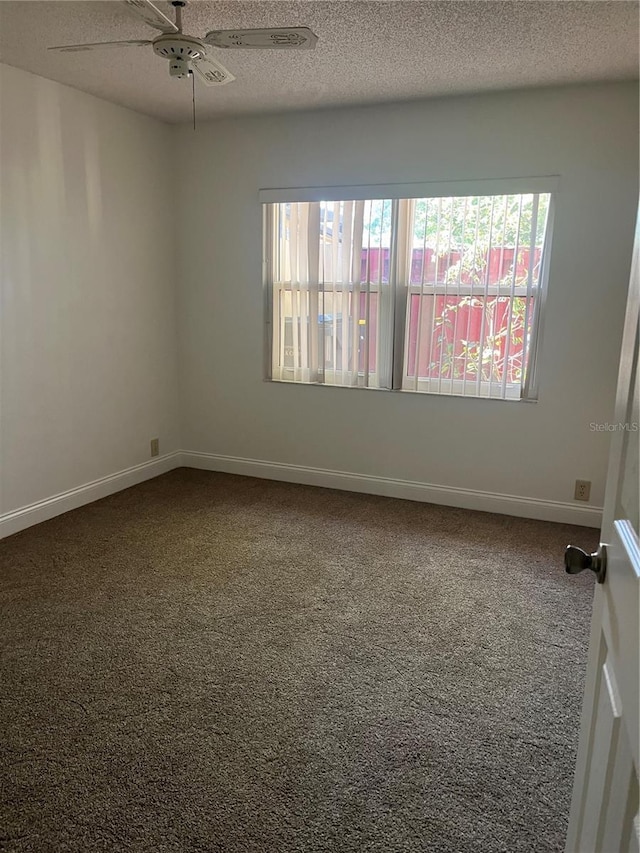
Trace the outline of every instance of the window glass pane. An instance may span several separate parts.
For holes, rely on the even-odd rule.
[[[390,279],[390,252],[392,228],[392,203],[388,200],[370,200],[281,204],[272,206],[275,245],[272,265],[273,339],[272,376],[279,379],[372,387],[390,387],[391,364],[386,371],[380,371],[380,346],[392,319],[390,299],[381,300],[381,290],[388,290]]]
[[[502,382],[506,370],[508,383],[520,383],[523,379],[525,298],[493,297],[431,295],[411,294],[409,308],[407,372],[409,376],[429,379],[446,378]],[[531,311],[527,321],[530,329]]]
[[[544,231],[550,196],[546,194],[417,199],[415,205],[411,282],[417,284],[455,281],[460,277],[463,282],[496,284],[512,274],[514,254],[518,248],[517,279],[522,283],[527,277],[530,250],[533,244],[536,264],[540,259]],[[532,241],[532,224],[536,231]],[[536,211],[534,224],[534,205]]]
[[[417,199],[414,207],[405,349],[404,388],[417,391],[520,398],[538,320],[540,273],[550,195],[527,195]],[[453,384],[447,380],[461,380],[462,384]]]

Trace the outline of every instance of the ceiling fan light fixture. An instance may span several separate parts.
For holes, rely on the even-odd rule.
[[[188,77],[190,72],[190,65],[188,59],[178,58],[170,59],[169,68],[169,73],[172,78],[184,79]]]

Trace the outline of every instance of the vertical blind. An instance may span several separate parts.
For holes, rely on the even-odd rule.
[[[508,399],[534,397],[534,365],[543,304],[541,284],[550,197],[548,193],[406,199],[382,199],[272,203],[267,205],[267,267],[270,302],[271,379]]]

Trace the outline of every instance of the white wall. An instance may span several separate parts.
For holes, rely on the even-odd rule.
[[[160,436],[162,454],[179,449],[503,494],[548,502],[570,502],[575,478],[593,480],[592,506],[602,504],[608,435],[589,431],[589,422],[612,420],[615,378],[637,196],[637,86],[622,84],[508,93],[369,108],[235,119],[203,125],[195,135],[189,127],[172,128],[42,78],[0,65],[1,290],[0,337],[0,516],[149,460],[149,438]],[[259,187],[499,177],[559,173],[563,184],[558,199],[539,403],[525,404],[263,383],[263,303],[261,289],[261,211],[256,199]],[[182,183],[178,202],[171,171],[177,165]],[[178,305],[179,375],[176,366],[176,301]],[[199,463],[224,468],[221,459]]]
[[[552,501],[571,502],[575,478],[593,481],[592,505],[602,505],[608,446],[607,434],[590,432],[590,422],[612,420],[617,361],[630,263],[638,184],[638,90],[634,84],[609,84],[445,99],[409,104],[234,119],[210,123],[195,132],[185,126],[176,130],[182,186],[179,293],[180,365],[184,446],[189,450],[409,480]],[[261,211],[256,198],[260,187],[297,186],[508,177],[561,174],[550,272],[550,290],[541,365],[540,399],[537,404],[472,400],[372,391],[297,386],[263,382],[263,300],[261,290]]]
[[[149,438],[160,437],[161,454],[178,449],[176,342],[177,336],[173,283],[175,251],[172,229],[175,213],[169,176],[171,131],[168,126],[61,85],[7,66],[0,66],[0,116],[1,239],[0,414],[0,515],[150,459]]]

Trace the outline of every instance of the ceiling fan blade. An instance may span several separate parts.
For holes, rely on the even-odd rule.
[[[286,28],[274,28],[226,30],[209,31],[203,40],[211,46],[219,48],[268,49],[314,49],[319,38],[308,28],[304,27],[290,27]]]
[[[162,12],[149,0],[122,0],[125,6],[132,12],[142,19],[149,25],[165,33],[175,33],[179,31],[175,23]]]
[[[66,52],[77,52],[108,48],[139,46],[146,46],[154,42],[147,40],[127,40],[123,41],[106,42],[57,46],[46,48],[51,51]]]
[[[209,86],[222,85],[231,82],[236,79],[223,65],[219,63],[207,54],[204,58],[192,62],[192,66],[194,70],[205,84]]]

